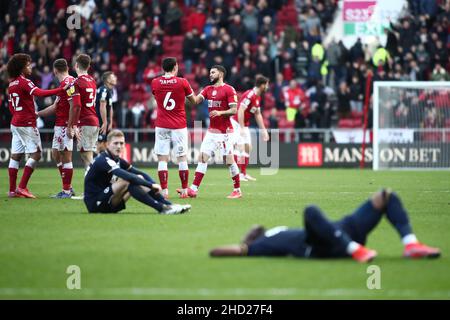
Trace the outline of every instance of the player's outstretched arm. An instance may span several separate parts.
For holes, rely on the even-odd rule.
[[[49,96],[56,95],[60,93],[64,92],[65,89],[63,88],[59,88],[47,90],[41,89],[37,87],[36,87],[31,91],[31,95],[40,97],[44,97]]]
[[[193,95],[186,98],[194,105],[197,105],[203,102],[204,101],[204,97],[200,94],[198,95]]]
[[[186,97],[187,100],[189,101],[190,105],[194,106],[202,102],[203,101],[202,97],[194,94],[191,95]]]
[[[247,246],[243,244],[244,245],[231,245],[219,247],[215,248],[210,251],[210,256],[215,257],[239,256],[246,256],[247,254]]]
[[[149,175],[142,171],[134,167],[130,167],[128,170],[128,172],[138,175],[140,175],[147,181],[153,184],[155,184],[155,182]]]
[[[141,185],[149,188],[153,190],[157,190],[158,189],[155,184],[148,181],[142,178],[141,178],[135,174],[129,172],[125,170],[120,168],[116,168],[111,172],[118,177],[131,183],[132,184],[137,185]]]
[[[47,117],[51,115],[55,114],[56,110],[56,107],[57,101],[54,101],[56,102],[46,108],[38,112],[37,111],[37,116],[40,117]]]

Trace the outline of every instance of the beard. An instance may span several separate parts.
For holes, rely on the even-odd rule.
[[[218,82],[219,78],[217,77],[218,78],[210,79],[211,84],[216,84]]]

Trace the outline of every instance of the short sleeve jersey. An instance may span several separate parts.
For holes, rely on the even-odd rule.
[[[237,104],[237,95],[235,89],[231,86],[227,84],[224,84],[220,86],[215,86],[211,85],[206,87],[202,90],[200,94],[204,99],[208,101],[208,108],[209,112],[214,110],[223,111],[230,109],[230,106]],[[210,124],[209,131],[211,131],[223,133],[232,132],[233,129],[230,120],[230,116],[218,116],[210,119]]]
[[[162,76],[152,80],[151,86],[153,94],[157,103],[157,115],[155,123],[156,127],[171,129],[181,129],[186,127],[185,98],[194,94],[193,93],[192,88],[186,79],[173,76]]]
[[[68,121],[70,109],[69,100],[68,102],[68,97],[65,91],[61,91],[63,92],[57,95],[56,108],[56,117],[55,126],[66,126]],[[61,82],[59,87],[63,89],[66,85],[74,82],[75,78],[69,75],[68,74]]]
[[[33,91],[37,88],[32,81],[22,76],[19,76],[11,81],[8,87],[8,91],[9,109],[12,115],[11,124],[18,127],[36,127],[36,111],[35,106],[34,99],[32,95]]]
[[[73,99],[78,95],[81,103],[81,108],[78,126],[99,126],[99,122],[95,108],[96,94],[96,83],[92,76],[88,75],[82,75],[75,79],[75,80],[71,86],[66,90],[69,100]]]
[[[244,108],[244,124],[247,128],[250,124],[250,119],[259,109],[260,111],[260,105],[261,97],[256,94],[254,89],[250,89],[252,90],[247,90],[242,96],[238,104],[238,111],[240,108]],[[236,113],[233,117],[234,120],[238,122],[238,116]]]

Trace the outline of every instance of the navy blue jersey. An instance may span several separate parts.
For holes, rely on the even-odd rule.
[[[87,172],[85,176],[84,193],[84,197],[86,201],[88,201],[95,198],[114,182],[113,178],[114,170],[121,169],[128,170],[132,167],[128,162],[121,158],[115,158],[110,155],[107,151],[101,153],[95,158],[93,162],[89,167]]]
[[[282,227],[278,227],[267,231],[265,235],[259,238],[248,246],[248,256],[285,256],[308,257],[311,251],[311,247],[306,242],[306,233],[304,229],[286,229]],[[282,231],[276,232],[275,230],[279,228]],[[269,233],[273,230],[274,231],[272,235]]]
[[[102,121],[100,111],[100,102],[102,101],[106,102],[106,105],[107,119],[109,119],[111,111],[112,105],[112,90],[107,88],[104,84],[97,89],[96,100],[96,111],[99,121],[100,125],[98,126],[102,126]]]

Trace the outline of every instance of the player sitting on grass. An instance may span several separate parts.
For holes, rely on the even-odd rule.
[[[317,206],[307,206],[304,211],[304,229],[289,229],[285,227],[278,227],[265,231],[262,226],[255,226],[247,234],[240,245],[233,245],[215,248],[210,252],[210,256],[285,256],[290,255],[301,258],[332,258],[351,257],[360,262],[369,262],[377,255],[376,251],[364,247],[367,237],[380,221],[384,213],[399,234],[405,247],[403,256],[409,258],[436,258],[440,256],[440,249],[432,248],[420,243],[413,233],[409,222],[408,215],[396,193],[384,189],[373,195],[371,199],[363,203],[354,213],[334,222],[329,221]]]
[[[88,169],[85,178],[85,188],[84,201],[89,212],[92,213],[115,213],[125,209],[125,202],[131,197],[155,209],[161,214],[175,214],[187,212],[191,207],[190,205],[181,205],[173,204],[166,200],[160,193],[161,189],[160,185],[156,184],[147,174],[133,167],[123,159],[119,157],[125,146],[125,141],[124,134],[118,130],[112,130],[107,137],[107,149],[96,157]],[[117,181],[111,182],[113,177],[117,177]]]

